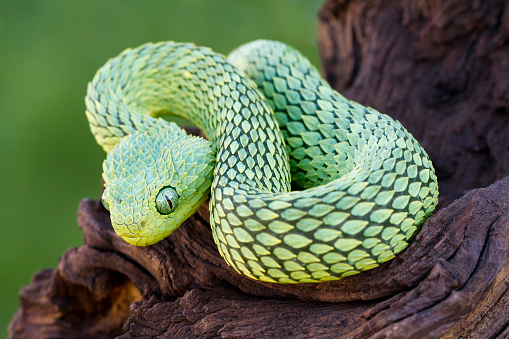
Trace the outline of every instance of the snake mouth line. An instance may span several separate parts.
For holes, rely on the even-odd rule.
[[[129,233],[118,233],[119,236],[126,238],[140,238],[139,236]]]
[[[142,243],[143,241],[143,237],[130,233],[117,233],[118,236],[128,243],[132,245],[139,246],[146,246],[146,244]]]
[[[123,224],[116,224],[112,226],[117,234],[117,235],[123,238],[137,239],[141,238],[140,236],[133,233],[125,233],[116,231],[118,229],[125,227],[128,229],[132,226],[135,226],[135,224],[131,224],[127,225]]]

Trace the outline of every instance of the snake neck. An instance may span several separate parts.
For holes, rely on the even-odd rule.
[[[246,129],[241,126],[244,121],[251,121],[254,125],[273,130],[277,129],[273,117],[259,120],[257,118],[272,115],[270,108],[264,102],[252,81],[243,77],[224,57],[204,47],[198,47],[192,44],[166,42],[155,44],[146,44],[135,49],[127,49],[117,57],[108,61],[98,72],[89,86],[86,98],[86,112],[92,131],[98,142],[106,151],[111,150],[121,138],[136,131],[145,131],[160,123],[154,118],[164,115],[176,115],[189,120],[203,131],[209,140],[218,149],[218,140],[226,134],[234,133],[236,137],[242,135],[235,127]]]

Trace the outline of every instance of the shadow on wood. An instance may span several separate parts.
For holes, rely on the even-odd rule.
[[[84,245],[64,253],[57,269],[38,272],[30,285],[21,290],[21,305],[8,328],[12,337],[182,337],[414,337],[509,337],[509,265],[508,261],[509,199],[509,161],[509,6],[502,1],[398,1],[394,0],[362,1],[326,1],[320,12],[320,40],[325,76],[332,85],[348,97],[387,113],[400,120],[425,147],[433,160],[439,176],[441,207],[426,223],[412,244],[392,261],[370,271],[338,281],[318,284],[286,285],[257,282],[241,276],[227,266],[217,251],[210,232],[207,205],[203,204],[198,212],[168,238],[153,246],[141,248],[129,245],[115,235],[107,213],[99,202],[84,199],[79,206],[78,222],[84,233]]]

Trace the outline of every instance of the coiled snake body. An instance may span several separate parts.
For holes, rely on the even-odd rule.
[[[346,99],[330,87],[308,60],[295,50],[279,42],[256,41],[241,47],[230,55],[229,60],[207,48],[172,42],[145,45],[124,52],[101,68],[89,85],[86,100],[88,120],[97,142],[109,153],[103,165],[105,186],[102,202],[110,212],[112,224],[117,234],[129,243],[139,246],[150,245],[170,235],[210,195],[210,222],[214,239],[221,254],[228,264],[246,276],[268,282],[291,283],[316,282],[338,279],[376,267],[407,247],[409,241],[437,205],[438,187],[433,167],[426,153],[414,138],[397,122],[375,110]],[[208,140],[188,135],[176,125],[157,117],[164,114],[179,115],[190,120],[204,132]],[[297,190],[291,192],[291,179]]]

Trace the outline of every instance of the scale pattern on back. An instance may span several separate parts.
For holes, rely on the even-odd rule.
[[[437,203],[438,187],[432,164],[422,147],[399,123],[373,109],[348,100],[332,89],[320,76],[317,70],[298,52],[279,42],[256,41],[235,50],[228,59],[257,84],[274,110],[278,123],[286,141],[290,159],[292,178],[298,186],[313,189],[287,194],[246,194],[244,199],[241,192],[231,191],[226,200],[229,208],[224,211],[221,227],[215,229],[215,239],[230,265],[249,276],[266,281],[286,283],[332,280],[373,268],[390,259],[406,247],[418,228],[432,212]]]

